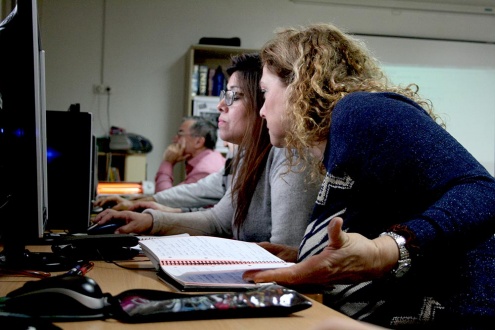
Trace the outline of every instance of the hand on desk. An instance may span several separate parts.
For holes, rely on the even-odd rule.
[[[98,198],[94,203],[95,207],[99,206],[105,208],[103,209],[110,208],[116,210],[127,210],[133,208],[136,203],[143,201],[154,201],[153,197],[149,196],[144,197],[140,197],[132,199],[127,199],[117,195],[113,195],[111,196],[107,196]]]
[[[105,209],[107,208],[111,208],[119,210],[126,209],[127,205],[127,203],[131,203],[130,201],[124,198],[117,195],[113,195],[115,196],[107,196],[98,198],[93,204],[96,207],[101,207]]]
[[[126,224],[116,229],[115,234],[128,234],[130,233],[141,234],[149,232],[153,224],[153,220],[151,215],[146,213],[139,213],[131,211],[118,211],[110,209],[106,209],[100,213],[96,216],[93,222],[102,225],[111,221],[120,220],[124,220]]]
[[[342,230],[343,218],[336,217],[331,220],[328,226],[328,232],[329,242],[323,251],[300,262],[290,267],[273,270],[259,271],[249,271],[244,274],[244,279],[256,282],[275,282],[281,285],[309,285],[348,284],[372,280],[387,275],[397,262],[399,254],[395,241],[389,237],[381,237],[371,240],[357,233],[347,233]]]
[[[131,211],[139,212],[143,211],[145,209],[150,209],[159,210],[164,212],[175,213],[180,213],[183,211],[179,208],[174,208],[160,204],[156,202],[152,201],[136,201],[127,209]]]
[[[298,250],[297,248],[284,245],[280,244],[275,244],[267,242],[261,242],[257,244],[259,245],[274,255],[287,262],[297,262]]]

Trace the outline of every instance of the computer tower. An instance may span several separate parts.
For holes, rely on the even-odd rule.
[[[96,190],[95,174],[95,140],[92,127],[93,123],[92,113],[73,111],[56,111],[48,110],[46,114],[47,138],[47,170],[48,192],[48,213],[47,230],[62,230],[72,233],[85,232],[89,225],[93,198]]]

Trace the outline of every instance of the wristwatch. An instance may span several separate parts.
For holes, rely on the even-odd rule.
[[[411,261],[409,253],[405,245],[407,240],[402,236],[393,232],[385,232],[379,235],[382,236],[386,235],[392,237],[395,241],[399,249],[399,259],[397,264],[395,268],[391,272],[394,277],[399,278],[405,275],[411,266]]]

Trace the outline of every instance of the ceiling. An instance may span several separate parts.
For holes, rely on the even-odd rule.
[[[452,4],[463,5],[478,6],[482,6],[495,7],[495,0],[398,0],[396,1],[403,2],[409,2],[430,3],[435,2],[433,3]]]
[[[495,15],[495,0],[290,0],[294,2],[319,3],[360,6],[377,7],[399,9],[407,9],[433,11],[456,12]]]

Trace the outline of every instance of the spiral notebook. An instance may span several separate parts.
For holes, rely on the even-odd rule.
[[[243,273],[248,270],[273,269],[287,267],[293,265],[273,255],[255,243],[207,236],[190,236],[188,237],[165,237],[157,239],[140,241],[139,244],[143,252],[151,261],[158,271],[158,276],[167,283],[179,291],[214,291],[218,290],[233,291],[254,288],[267,284],[252,283],[244,281],[242,277]]]

